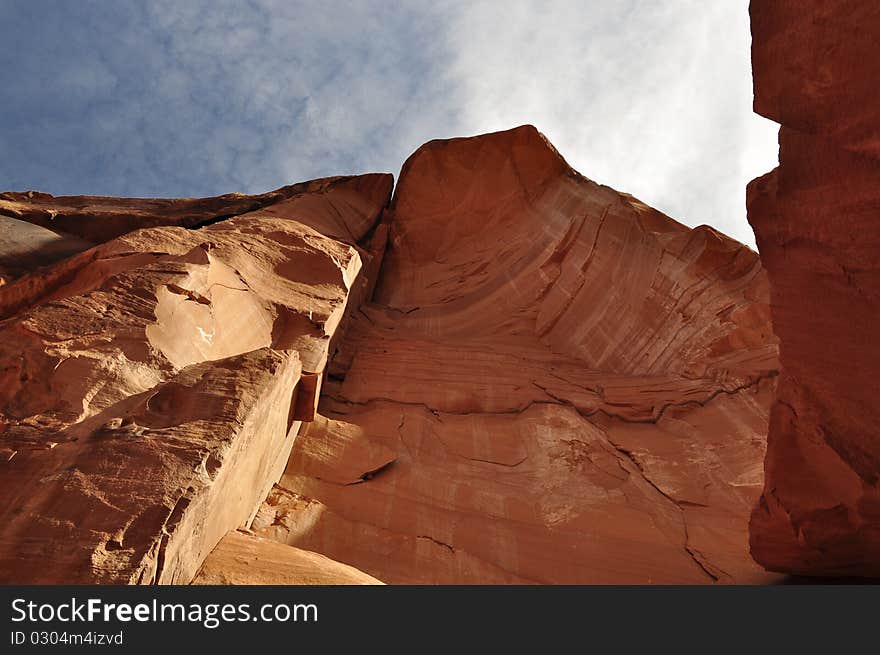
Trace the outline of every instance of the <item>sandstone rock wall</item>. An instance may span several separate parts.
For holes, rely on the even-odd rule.
[[[391,176],[369,176],[295,185],[299,193],[283,195],[284,207],[252,212],[195,229],[173,226],[145,228],[106,240],[120,230],[93,216],[71,214],[101,244],[46,269],[37,269],[0,288],[0,305],[6,318],[0,324],[0,491],[0,581],[7,583],[188,583],[219,540],[229,531],[248,524],[283,469],[302,421],[312,420],[330,348],[362,266],[361,248],[354,243],[368,232],[389,200]],[[102,203],[122,218],[131,210],[131,226],[162,223],[168,216],[148,213],[166,201],[128,202],[118,199]],[[171,207],[215,207],[215,201],[167,201]],[[308,225],[347,234],[345,240],[332,239]],[[249,199],[234,210],[253,207]]]
[[[534,127],[524,126],[505,132],[425,144],[407,160],[390,206],[391,176],[374,175],[303,182],[262,196],[179,200],[53,198],[44,194],[3,194],[0,210],[13,220],[60,229],[99,244],[54,264],[28,271],[0,287],[0,485],[7,501],[0,510],[0,582],[211,583],[730,583],[774,580],[748,556],[748,516],[762,488],[766,429],[779,369],[766,274],[755,252],[704,225],[692,230],[625,194],[595,183],[574,171]]]
[[[809,575],[880,575],[880,405],[877,401],[877,374],[880,369],[880,181],[880,98],[876,83],[880,69],[880,4],[839,0],[806,3],[793,0],[751,0],[755,111],[780,123],[780,167],[749,184],[747,209],[771,286],[773,326],[780,338],[781,378],[771,417],[764,492],[751,520],[751,550],[757,561],[772,570]]]
[[[357,312],[334,360],[316,419],[299,436],[286,472],[253,521],[255,534],[322,553],[390,583],[679,583],[758,582],[772,579],[748,557],[746,520],[760,490],[767,417],[776,382],[776,341],[770,329],[767,280],[755,253],[706,226],[691,230],[625,194],[594,183],[573,171],[536,129],[526,126],[506,132],[425,144],[405,163],[388,218],[391,236],[373,302]]]

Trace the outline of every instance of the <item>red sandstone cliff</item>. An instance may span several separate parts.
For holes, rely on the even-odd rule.
[[[0,579],[5,582],[195,582],[648,583],[762,582],[773,578],[749,558],[747,518],[761,491],[766,429],[778,370],[766,275],[755,252],[707,227],[690,229],[636,200],[578,175],[535,128],[525,126],[501,133],[427,143],[406,161],[390,207],[391,176],[335,178],[298,184],[270,194],[181,201],[3,195],[0,213],[91,247],[57,263],[39,257],[0,288],[0,490]]]
[[[770,579],[747,555],[747,516],[760,488],[767,415],[775,384],[776,346],[769,325],[768,288],[756,253],[707,227],[691,230],[626,195],[594,183],[574,172],[537,130],[528,126],[497,134],[427,143],[405,162],[388,217],[392,235],[374,300],[355,315],[331,369],[317,418],[299,436],[286,472],[253,522],[257,534],[327,554],[390,583],[670,583],[757,582]]]
[[[68,216],[67,229],[103,243],[50,267],[36,270],[0,288],[0,410],[0,491],[0,581],[7,583],[188,583],[220,539],[229,531],[247,525],[283,469],[302,421],[311,421],[329,351],[351,294],[359,294],[370,253],[355,244],[378,218],[390,195],[391,176],[327,179],[288,188],[275,199],[272,211],[260,209],[218,222],[226,213],[252,209],[253,200],[236,195],[228,206],[208,201],[163,201],[66,199],[55,201],[41,194],[31,203],[50,216]],[[130,228],[167,223],[174,226],[144,228],[117,237],[130,210]],[[187,206],[187,219],[165,213],[167,207]],[[107,226],[93,202],[116,217]],[[36,220],[46,215],[30,208],[19,216]],[[186,230],[194,215],[207,226]],[[348,234],[350,243],[326,234]]]
[[[774,331],[780,338],[781,378],[771,417],[764,492],[751,518],[751,550],[757,561],[772,570],[809,575],[880,575],[880,405],[877,401],[877,375],[880,370],[880,267],[880,97],[875,86],[880,72],[880,4],[839,0],[805,3],[794,0],[752,0],[751,7],[756,112],[780,123],[780,165],[776,170],[752,182],[748,190],[749,217],[770,282]]]

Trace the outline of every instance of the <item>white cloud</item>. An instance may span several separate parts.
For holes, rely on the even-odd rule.
[[[747,0],[585,1],[310,2],[287,0],[158,0],[148,4],[107,2],[39,7],[40,0],[13,1],[1,10],[0,88],[14,90],[0,108],[0,143],[7,154],[0,162],[0,188],[39,188],[55,193],[97,193],[113,195],[204,195],[234,191],[259,192],[295,181],[326,175],[371,171],[398,171],[405,157],[426,140],[487,132],[530,122],[546,133],[572,165],[589,177],[634,195],[690,225],[708,223],[750,244],[754,242],[745,218],[745,183],[775,165],[776,127],[752,114]]]
[[[673,0],[665,2],[628,2],[600,0],[588,2],[474,2],[449,13],[451,49],[455,54],[451,75],[460,82],[464,108],[459,121],[470,132],[497,130],[528,121],[543,131],[575,168],[592,179],[630,193],[687,224],[707,223],[753,246],[755,241],[745,218],[745,184],[776,165],[776,126],[752,113],[747,1],[729,0]]]

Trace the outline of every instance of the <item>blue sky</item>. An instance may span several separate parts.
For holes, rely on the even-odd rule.
[[[52,193],[148,196],[203,196],[235,191],[254,193],[319,176],[375,171],[398,172],[405,157],[426,140],[480,133],[532,122],[546,134],[573,166],[590,178],[632,194],[689,225],[707,223],[753,246],[754,240],[745,218],[745,183],[776,163],[776,125],[752,114],[747,0],[634,0],[387,2],[299,2],[292,0],[67,1],[2,0],[0,14],[0,190],[38,189]]]

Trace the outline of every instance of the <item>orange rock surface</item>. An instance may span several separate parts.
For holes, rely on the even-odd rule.
[[[383,583],[352,567],[334,561],[320,554],[285,545],[274,541],[235,531],[224,537],[208,557],[192,583],[200,585],[378,585]]]
[[[635,199],[578,175],[533,126],[423,145],[405,163],[390,206],[391,176],[373,175],[312,181],[260,196],[172,201],[3,194],[0,214],[90,240],[99,245],[11,280],[0,289],[0,487],[7,500],[0,511],[0,582],[224,583],[751,583],[775,580],[749,557],[747,521],[761,490],[767,423],[778,371],[776,339],[771,330],[767,277],[755,252],[708,227],[688,228]]]
[[[759,582],[771,579],[747,554],[747,519],[761,487],[765,432],[776,376],[776,341],[770,330],[767,280],[755,252],[705,226],[692,230],[629,197],[576,174],[537,130],[528,126],[501,133],[425,144],[405,163],[389,214],[390,242],[373,302],[355,314],[329,372],[318,416],[299,436],[285,474],[256,516],[252,529],[259,535],[322,553],[390,583],[678,583]]]
[[[752,182],[748,190],[748,214],[771,283],[773,327],[780,338],[781,377],[771,417],[764,492],[751,520],[751,550],[757,561],[772,570],[807,575],[880,576],[880,408],[876,396],[880,354],[875,335],[880,334],[880,138],[880,97],[875,86],[880,67],[880,5],[832,0],[813,4],[787,0],[752,0],[751,7],[756,112],[780,123],[780,165],[776,170]]]
[[[391,176],[369,176],[302,185],[312,197],[286,198],[290,212],[254,212],[197,229],[154,227],[129,233],[0,287],[0,306],[8,317],[0,325],[0,489],[5,502],[0,507],[0,583],[187,583],[224,534],[248,523],[283,470],[301,421],[312,420],[329,349],[364,261],[368,251],[330,238],[307,225],[347,227],[356,236],[377,219],[390,194]]]

